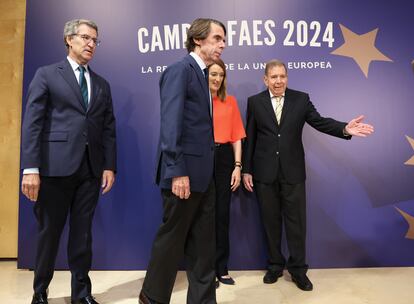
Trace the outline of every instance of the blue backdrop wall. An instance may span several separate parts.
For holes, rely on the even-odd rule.
[[[195,18],[205,16],[221,20],[228,28],[227,47],[222,58],[228,65],[229,93],[236,96],[244,119],[247,97],[263,90],[263,63],[275,57],[287,63],[289,70],[289,87],[309,92],[312,100],[322,114],[346,121],[360,114],[365,114],[368,122],[375,124],[376,132],[369,138],[344,141],[321,134],[306,126],[304,133],[307,165],[308,223],[308,262],[312,268],[372,266],[414,266],[414,121],[414,99],[412,62],[414,47],[412,36],[414,3],[402,1],[403,5],[394,2],[343,0],[311,0],[211,1],[78,0],[64,1],[27,1],[26,34],[24,76],[24,96],[31,79],[39,66],[62,60],[66,55],[62,34],[64,22],[76,18],[89,18],[98,22],[102,43],[90,65],[111,83],[117,122],[119,168],[115,188],[101,199],[97,209],[94,224],[94,269],[145,269],[156,230],[161,219],[161,201],[159,191],[154,184],[155,153],[159,130],[159,103],[158,82],[161,70],[187,53],[183,46],[187,26]],[[241,189],[234,196],[231,211],[231,247],[230,268],[235,269],[262,269],[266,263],[266,252],[256,199]],[[33,268],[36,228],[31,203],[21,196],[19,227],[19,268]],[[57,263],[58,268],[66,268],[66,236],[63,236]]]

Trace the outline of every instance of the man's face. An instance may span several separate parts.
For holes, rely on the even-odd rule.
[[[66,40],[69,46],[69,56],[73,59],[79,64],[84,65],[88,63],[92,58],[94,54],[96,47],[96,43],[94,42],[97,38],[97,34],[96,30],[89,26],[85,24],[81,24],[78,28],[77,34],[66,38]]]
[[[198,53],[196,49],[195,52],[199,55],[206,65],[210,65],[213,61],[220,58],[222,52],[225,47],[225,37],[223,28],[215,23],[210,23],[210,33],[205,39],[201,40],[194,40],[198,47]]]
[[[264,82],[265,84],[274,96],[279,96],[283,95],[287,87],[288,79],[286,71],[284,67],[285,66],[275,66],[271,68],[270,68],[267,73],[264,77]]]

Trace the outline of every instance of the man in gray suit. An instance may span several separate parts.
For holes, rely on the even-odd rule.
[[[28,89],[27,101],[22,130],[21,165],[23,172],[21,189],[24,195],[34,203],[34,211],[38,224],[38,234],[33,296],[32,304],[47,304],[47,290],[52,277],[61,234],[69,213],[68,265],[72,274],[71,293],[72,303],[81,303],[92,304],[97,303],[91,295],[91,282],[88,275],[91,265],[92,255],[91,226],[101,187],[103,193],[109,192],[114,182],[116,167],[116,147],[115,124],[110,87],[107,81],[92,71],[88,64],[92,58],[99,43],[97,26],[92,20],[76,19],[66,23],[64,29],[64,41],[68,51],[68,57],[61,62],[39,68],[36,73]]]

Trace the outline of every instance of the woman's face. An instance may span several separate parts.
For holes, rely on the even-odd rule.
[[[210,90],[213,96],[216,96],[218,91],[220,88],[223,82],[224,78],[224,71],[220,66],[216,64],[212,64],[209,68],[209,84]]]

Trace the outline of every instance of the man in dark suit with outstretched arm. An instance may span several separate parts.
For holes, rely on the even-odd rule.
[[[72,303],[89,304],[97,304],[91,294],[91,282],[88,275],[92,260],[92,240],[91,231],[93,216],[98,200],[100,188],[104,194],[109,191],[114,183],[116,167],[116,147],[115,124],[110,87],[107,81],[94,72],[88,64],[92,58],[99,43],[97,25],[91,20],[77,19],[66,22],[64,29],[64,41],[68,51],[68,57],[61,62],[39,68],[29,86],[22,130],[21,165],[23,172],[21,189],[24,195],[34,202],[34,211],[38,224],[38,234],[36,260],[34,271],[34,292],[32,304],[47,304],[47,290],[52,277],[61,234],[69,214],[68,264],[72,275],[71,290]]]
[[[288,79],[286,65],[282,62],[275,59],[266,63],[264,79],[267,90],[248,98],[247,113],[246,139],[243,150],[243,182],[246,189],[252,193],[254,187],[259,202],[268,248],[268,269],[262,281],[268,284],[276,282],[278,277],[282,276],[284,268],[287,268],[292,277],[292,281],[302,290],[309,291],[314,288],[306,274],[308,267],[305,256],[306,224],[305,165],[304,149],[302,142],[302,132],[305,122],[321,132],[344,139],[350,139],[352,135],[365,137],[373,132],[373,126],[362,123],[363,116],[359,116],[348,123],[338,121],[320,116],[311,101],[308,94],[287,88]],[[281,251],[281,245],[282,223],[284,223],[288,248],[290,256],[287,262]]]
[[[212,124],[212,105],[207,79],[207,66],[220,57],[225,45],[225,26],[217,20],[200,18],[193,21],[187,33],[186,47],[189,54],[179,61],[169,66],[162,75],[160,81],[161,114],[160,135],[157,157],[156,183],[160,186],[163,203],[163,214],[162,221],[154,241],[150,261],[138,303],[169,303],[180,261],[185,257],[186,267],[189,284],[186,303],[197,304],[216,304],[215,287],[215,220],[215,196],[213,175],[215,147]]]

